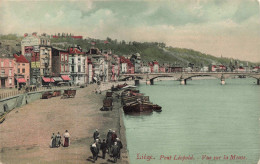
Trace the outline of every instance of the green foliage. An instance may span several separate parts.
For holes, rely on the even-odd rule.
[[[22,37],[20,37],[15,34],[1,35],[0,33],[0,40],[13,40],[20,41]]]
[[[190,62],[196,66],[207,66],[213,63],[218,64],[230,65],[230,61],[234,65],[236,60],[240,64],[245,66],[248,62],[248,66],[257,65],[260,63],[255,63],[237,60],[238,59],[224,58],[223,57],[219,58],[214,56],[190,49],[181,48],[167,47],[165,43],[155,42],[140,42],[132,41],[134,42],[118,41],[117,39],[113,40],[113,39],[109,37],[105,38],[108,43],[104,43],[105,40],[95,39],[91,38],[83,39],[75,39],[68,37],[62,37],[60,38],[51,38],[51,43],[57,47],[66,49],[70,46],[76,45],[80,45],[83,51],[88,51],[92,47],[91,42],[96,42],[95,46],[101,50],[112,50],[112,53],[116,54],[120,56],[125,55],[130,55],[136,53],[140,53],[142,60],[146,62],[153,61],[155,60],[162,64],[163,63],[176,64],[174,65],[187,66]],[[22,37],[20,37],[15,34],[10,34],[6,35],[0,35],[0,40],[10,40],[21,41]],[[71,34],[59,34],[58,32],[58,36],[64,35],[65,36],[71,36]],[[56,44],[61,43],[63,44]]]

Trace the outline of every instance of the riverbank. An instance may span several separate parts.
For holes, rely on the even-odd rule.
[[[68,164],[75,163],[80,164],[92,162],[92,155],[89,148],[90,145],[93,141],[93,133],[96,128],[99,129],[101,139],[105,138],[109,128],[110,129],[115,130],[121,139],[124,145],[124,149],[122,152],[122,159],[117,161],[120,163],[129,163],[126,145],[125,134],[125,130],[122,118],[122,114],[119,109],[120,105],[119,101],[115,103],[113,111],[100,111],[105,92],[101,94],[95,94],[94,91],[99,87],[94,84],[78,90],[75,98],[65,99],[60,99],[60,97],[56,97],[49,99],[40,99],[19,108],[12,110],[7,116],[5,121],[0,126],[0,141],[1,139],[0,148],[1,154],[0,159],[0,163],[7,164],[19,163],[20,164],[26,164],[30,163],[37,164],[49,163],[56,164]],[[49,148],[51,134],[59,132],[63,134],[65,130],[68,130],[71,136],[71,145],[67,148],[62,147],[58,148]],[[110,157],[107,156],[105,160],[98,158],[97,163],[111,163]]]

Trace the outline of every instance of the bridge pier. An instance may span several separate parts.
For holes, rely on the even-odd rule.
[[[151,84],[149,79],[147,80],[146,81],[146,85],[150,85]]]
[[[140,83],[140,81],[138,80],[134,80],[135,82],[135,86],[139,85]]]
[[[180,84],[182,85],[186,85],[186,79],[182,78],[180,80]]]
[[[257,85],[260,85],[260,79],[257,79]]]
[[[221,85],[225,85],[225,79],[221,79]]]
[[[150,79],[150,85],[154,85],[154,79]]]
[[[223,74],[222,73],[221,80],[221,85],[225,85],[225,78]]]

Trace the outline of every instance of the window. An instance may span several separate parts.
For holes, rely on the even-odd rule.
[[[74,72],[74,66],[71,67],[71,72]]]
[[[20,69],[18,67],[18,73],[20,73]]]
[[[78,80],[80,80],[80,76],[78,76]]]
[[[1,67],[4,67],[4,63],[5,62],[1,61]]]
[[[64,61],[64,58],[62,53],[61,56],[61,61]]]
[[[82,62],[81,61],[81,58],[79,56],[78,58],[78,63]]]
[[[9,72],[9,76],[12,76],[12,70],[10,68]]]
[[[23,73],[25,73],[25,69],[23,67],[22,72]]]
[[[81,72],[81,66],[78,66],[78,72]]]
[[[12,65],[12,61],[9,61],[9,67],[13,66]]]
[[[67,54],[64,54],[65,58],[65,61],[67,61]]]
[[[5,70],[3,69],[1,69],[1,74],[5,74]]]
[[[10,78],[9,81],[9,85],[12,85],[12,78]]]
[[[67,72],[67,65],[65,65],[65,69],[64,72]]]
[[[22,64],[22,66],[25,66],[25,64]]]

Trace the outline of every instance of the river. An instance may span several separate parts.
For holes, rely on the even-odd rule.
[[[226,85],[220,85],[220,81],[216,79],[198,80],[187,81],[187,86],[180,85],[178,81],[156,81],[154,85],[150,85],[141,84],[138,88],[141,92],[150,97],[151,101],[162,106],[162,113],[155,112],[150,115],[133,116],[129,115],[124,115],[124,122],[126,129],[127,144],[130,158],[130,163],[134,164],[153,163],[194,164],[227,164],[231,163],[256,164],[260,156],[260,100],[260,86],[256,85],[256,79],[226,79]]]

